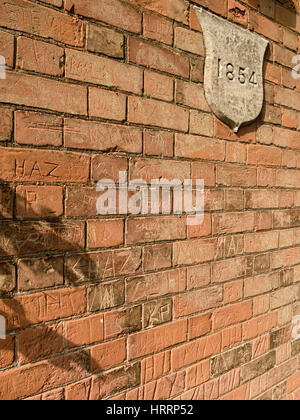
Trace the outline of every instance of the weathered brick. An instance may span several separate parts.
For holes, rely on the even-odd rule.
[[[17,66],[24,70],[34,71],[39,73],[43,73],[59,77],[63,75],[63,62],[64,50],[58,46],[20,36],[17,40]]]
[[[16,189],[16,202],[17,218],[32,218],[55,217],[60,217],[63,213],[63,192],[61,187],[51,186],[31,186],[18,186]]]
[[[72,17],[49,8],[44,7],[39,4],[32,4],[31,2],[24,0],[11,0],[9,4],[2,0],[0,4],[0,25],[11,29],[37,35],[46,38],[48,38],[77,47],[83,46],[83,22],[74,17]]]
[[[64,4],[65,9],[69,11],[73,11],[74,13],[88,17],[97,20],[99,20],[111,25],[117,26],[130,31],[139,33],[141,30],[141,14],[131,6],[119,0],[104,0],[96,3],[92,1],[80,0],[66,0]]]
[[[136,67],[130,66],[114,60],[92,54],[66,49],[66,62],[65,73],[67,78],[103,85],[109,87],[115,87],[122,90],[139,94],[142,92],[142,70]]]
[[[102,53],[109,56],[113,57],[122,58],[124,55],[124,35],[121,34],[113,30],[107,28],[89,24],[87,28],[87,49],[92,52]]]
[[[82,182],[87,181],[89,174],[89,156],[83,154],[50,150],[36,150],[28,149],[6,148],[1,148],[1,154],[0,163],[1,161],[0,177],[2,181],[37,182],[48,182],[52,183],[63,182]]]
[[[154,45],[136,38],[129,38],[129,61],[144,66],[148,66],[154,69],[187,78],[189,77],[189,59],[186,57],[172,50]]]
[[[15,141],[20,144],[27,144],[41,146],[49,145],[54,146],[58,146],[62,145],[62,118],[53,115],[36,113],[25,111],[17,111],[15,114]]]
[[[86,87],[62,82],[51,79],[42,78],[38,76],[29,75],[21,73],[17,73],[7,72],[5,83],[0,83],[0,102],[9,103],[47,109],[64,113],[86,115],[87,113],[87,92]]]

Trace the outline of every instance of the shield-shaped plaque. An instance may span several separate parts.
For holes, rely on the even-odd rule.
[[[206,54],[204,81],[204,88],[207,101],[216,116],[232,128],[234,132],[238,132],[239,128],[252,122],[258,117],[262,109],[264,96],[263,75],[263,63],[268,41],[262,37],[214,15],[199,7],[195,7],[195,11],[199,19],[204,35]]]

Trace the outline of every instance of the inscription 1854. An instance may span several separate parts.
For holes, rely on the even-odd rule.
[[[262,108],[264,95],[263,80],[263,61],[268,41],[256,34],[250,32],[234,24],[214,15],[199,7],[194,8],[203,30],[206,52],[204,83],[205,95],[208,103],[217,117],[237,132],[241,126],[253,122],[259,115]]]

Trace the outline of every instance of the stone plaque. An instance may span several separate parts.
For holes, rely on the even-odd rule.
[[[204,82],[205,95],[208,103],[216,116],[232,128],[234,132],[238,132],[239,128],[252,122],[258,117],[262,109],[264,96],[263,75],[263,62],[268,42],[262,37],[214,15],[199,7],[194,7],[204,34],[204,39],[206,51]]]

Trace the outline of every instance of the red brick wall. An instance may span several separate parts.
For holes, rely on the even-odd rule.
[[[0,399],[243,399],[300,399],[300,341],[291,339],[292,318],[300,313],[300,82],[291,78],[292,59],[300,50],[300,15],[274,0],[97,0],[46,0],[42,1],[0,0],[0,55],[6,56],[7,80],[0,80],[0,180],[1,235],[0,240],[0,313],[8,322],[8,339],[0,341]],[[213,116],[204,96],[203,85],[204,44],[201,29],[192,9],[193,4],[200,5],[268,38],[270,45],[265,62],[265,105],[261,116],[252,126],[242,129],[237,136]],[[98,216],[96,182],[102,178],[117,179],[119,170],[128,170],[131,178],[142,177],[148,181],[153,177],[205,179],[205,220],[201,227],[186,227],[186,216]]]

